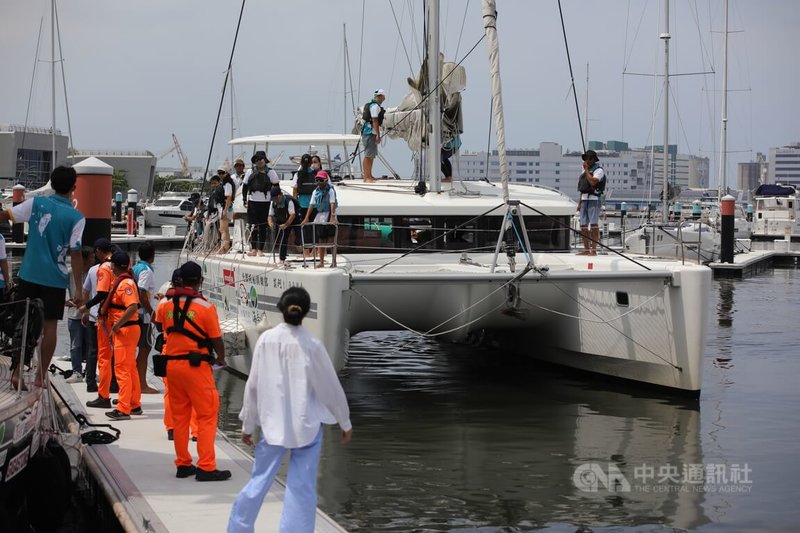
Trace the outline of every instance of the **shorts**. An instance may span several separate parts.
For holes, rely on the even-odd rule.
[[[20,279],[18,297],[22,299],[29,298],[33,299],[38,298],[42,300],[45,320],[62,320],[63,318],[66,296],[66,289],[46,286],[33,283]]]
[[[367,135],[362,135],[362,143],[364,146],[364,157],[375,158],[377,155],[377,150],[376,135],[371,134]]]
[[[591,225],[598,226],[599,222],[600,202],[599,200],[581,200],[579,214],[580,226],[586,226]]]

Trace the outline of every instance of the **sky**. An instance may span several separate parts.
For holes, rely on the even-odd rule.
[[[240,8],[241,0],[73,0],[57,4],[67,97],[74,147],[83,150],[148,150],[159,156],[169,150],[175,133],[192,166],[204,165],[212,148],[211,166],[230,156],[231,114],[237,136],[283,133],[342,132],[352,127],[351,97],[362,106],[377,87],[387,90],[387,108],[397,104],[407,92],[406,77],[416,76],[421,56],[422,0],[246,0],[233,66],[234,112],[226,99],[214,148],[211,141]],[[581,116],[586,114],[588,68],[588,139],[624,141],[635,147],[663,143],[663,45],[657,36],[665,30],[663,0],[561,0]],[[798,93],[800,82],[800,4],[795,0],[729,0],[728,180],[735,179],[735,165],[773,147],[800,141]],[[557,0],[498,0],[498,26],[507,147],[536,149],[541,141],[558,142],[571,151],[582,148]],[[672,0],[670,7],[670,63],[671,79],[669,144],[678,144],[680,152],[710,157],[714,185],[719,162],[724,0]],[[50,0],[1,0],[0,5],[0,124],[24,124],[30,95],[29,126],[50,126]],[[442,48],[449,60],[464,60],[468,83],[463,95],[464,126],[463,149],[479,151],[496,142],[489,137],[490,91],[487,49],[478,0],[441,0]],[[401,175],[411,171],[411,154],[402,140],[390,140],[382,149]],[[56,127],[67,132],[61,70],[57,70]],[[346,33],[352,80],[345,95],[343,37]],[[162,166],[179,166],[174,153],[160,160]],[[40,23],[44,23],[39,61],[35,62]]]

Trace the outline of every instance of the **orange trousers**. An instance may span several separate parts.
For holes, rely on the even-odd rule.
[[[174,423],[172,415],[172,411],[169,398],[169,387],[167,377],[162,378],[164,385],[164,415],[163,420],[166,430],[174,429]],[[190,426],[191,436],[197,437],[198,431],[196,412],[193,408],[190,421]]]
[[[141,406],[141,386],[136,363],[136,359],[140,334],[140,326],[129,326],[121,328],[117,334],[113,335],[114,370],[119,387],[117,410],[126,414],[130,414],[131,410]]]
[[[174,446],[176,454],[175,466],[191,466],[192,458],[188,447],[190,422],[193,409],[196,413],[197,425],[197,445],[198,459],[196,466],[202,470],[211,471],[216,469],[214,441],[216,435],[219,405],[219,397],[210,363],[203,362],[197,367],[191,367],[188,360],[173,360],[167,362],[167,371],[170,396],[169,400],[173,421]]]
[[[110,398],[110,387],[112,379],[112,353],[110,337],[110,328],[105,318],[97,317],[97,368],[98,382],[98,396],[105,398]]]

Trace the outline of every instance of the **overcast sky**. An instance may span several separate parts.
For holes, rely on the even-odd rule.
[[[174,131],[193,166],[205,164],[241,2],[237,0],[72,0],[58,4],[73,140],[78,149],[149,150],[158,155],[170,149]],[[237,135],[344,131],[343,27],[345,23],[357,105],[364,103],[378,86],[388,91],[387,106],[396,105],[407,91],[405,79],[419,68],[423,2],[410,0],[248,0],[233,64]],[[589,64],[589,139],[624,140],[635,146],[663,143],[662,79],[622,73],[663,74],[663,1],[561,0],[582,115],[586,97],[586,71]],[[730,0],[729,76],[729,183],[737,161],[748,161],[758,152],[800,140],[798,92],[800,81],[800,3],[796,0]],[[499,34],[507,146],[533,149],[543,141],[555,141],[570,149],[581,149],[557,0],[498,0]],[[716,176],[719,144],[722,62],[723,0],[674,0],[670,6],[671,68],[673,74],[715,70],[715,75],[673,77],[669,144],[678,144],[680,151],[709,157]],[[0,94],[0,123],[24,124],[41,19],[45,25],[39,58],[50,60],[49,0],[1,0],[0,5],[0,71],[3,79]],[[464,62],[468,79],[464,99],[464,149],[486,149],[490,100],[486,43],[482,41]],[[484,34],[478,0],[441,0],[443,49],[449,60],[462,58]],[[49,63],[38,64],[28,125],[50,126]],[[403,141],[394,140],[384,150],[399,171],[410,170],[410,154]],[[230,137],[230,107],[226,102],[212,166],[230,154],[224,144]],[[59,71],[57,128],[68,130]],[[175,156],[166,156],[161,164],[177,166]]]

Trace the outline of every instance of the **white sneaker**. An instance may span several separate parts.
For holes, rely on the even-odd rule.
[[[69,378],[64,381],[69,384],[80,383],[84,381],[83,375],[79,372],[73,372],[73,373]]]
[[[71,356],[69,355],[65,355],[67,356],[62,356],[57,359],[60,361],[71,361]]]

